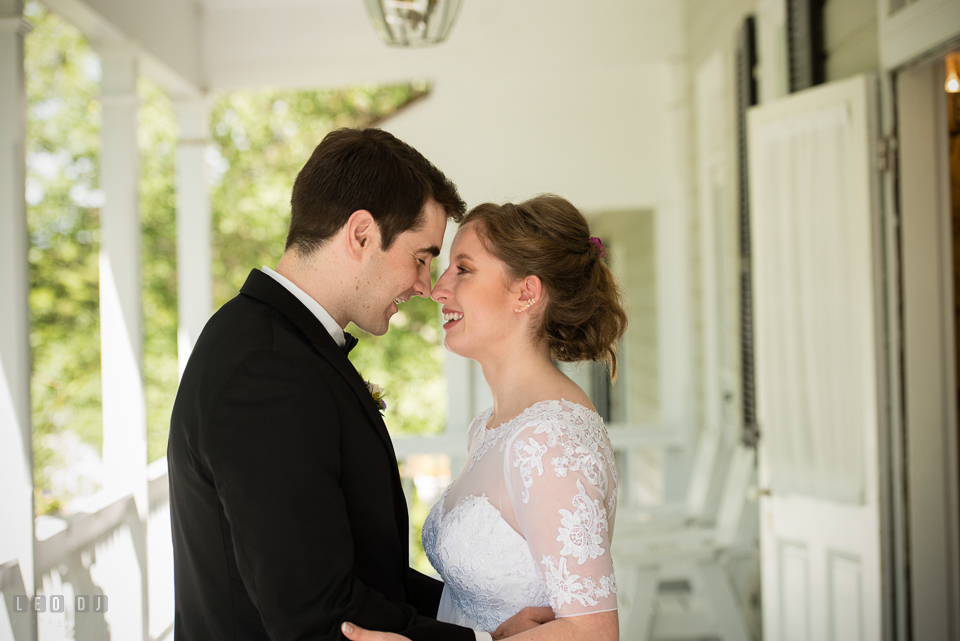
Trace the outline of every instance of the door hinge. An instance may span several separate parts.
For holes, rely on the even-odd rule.
[[[894,170],[896,164],[897,146],[897,138],[890,136],[879,138],[877,144],[877,167],[880,172],[889,172]]]

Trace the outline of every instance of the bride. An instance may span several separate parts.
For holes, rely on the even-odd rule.
[[[613,452],[602,420],[581,388],[560,371],[554,363],[590,360],[608,362],[612,376],[616,374],[615,346],[627,325],[617,284],[603,260],[604,252],[600,239],[590,237],[587,221],[570,202],[555,196],[541,196],[520,204],[481,204],[466,215],[453,242],[450,265],[433,288],[432,298],[442,305],[446,348],[479,362],[495,404],[475,418],[468,431],[469,450],[464,468],[433,508],[423,526],[422,541],[427,556],[445,583],[437,619],[493,633],[495,639],[518,631],[497,628],[524,607],[549,606],[555,619],[525,631],[517,639],[617,639],[619,634],[615,580],[610,550],[616,506],[617,478]],[[366,631],[344,622],[344,635],[356,641],[398,639],[397,635]]]

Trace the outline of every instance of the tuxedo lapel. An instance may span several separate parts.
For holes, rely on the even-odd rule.
[[[376,403],[361,376],[343,352],[334,344],[336,349],[323,349],[314,345],[315,349],[340,373],[359,397],[366,413],[370,419],[370,423],[389,453],[392,461],[396,462],[396,454],[390,437]],[[398,534],[406,546],[409,534],[409,519],[406,500],[403,491],[398,467],[395,463],[391,468],[391,476],[394,482],[394,508],[397,518]]]
[[[322,324],[292,293],[271,277],[259,270],[253,269],[241,289],[241,293],[271,306],[281,313],[303,333],[315,351],[329,363],[345,380],[357,396],[369,419],[369,423],[395,462],[396,456],[392,442],[378,407],[360,374]],[[397,467],[393,465],[392,474],[395,485],[394,500],[399,522],[398,527],[403,540],[407,539],[408,521],[407,508]]]
[[[343,352],[335,344],[335,349],[324,349],[314,344],[314,347],[347,382],[359,398],[364,409],[369,418],[372,425],[392,457],[396,459],[394,448],[381,414],[366,384],[359,373]]]
[[[390,453],[395,458],[392,442],[376,403],[359,373],[319,320],[289,291],[268,275],[258,270],[252,270],[247,280],[241,289],[241,293],[257,299],[273,307],[286,316],[307,338],[313,347],[346,381],[359,399],[373,427]]]

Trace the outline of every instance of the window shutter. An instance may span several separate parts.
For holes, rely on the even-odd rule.
[[[790,91],[795,92],[823,83],[825,79],[825,64],[826,56],[824,39],[823,12],[824,0],[787,0],[787,30]]]
[[[757,84],[754,72],[757,62],[755,24],[753,16],[748,16],[744,21],[738,34],[738,44],[736,57],[738,162],[740,251],[741,353],[741,374],[743,431],[742,438],[745,445],[755,446],[759,438],[759,430],[756,422],[754,364],[750,218],[749,183],[748,169],[746,115],[749,107],[757,104]]]

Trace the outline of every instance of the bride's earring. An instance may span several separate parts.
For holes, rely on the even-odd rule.
[[[531,299],[522,304],[515,307],[515,312],[520,313],[526,310],[536,302],[536,299]]]

